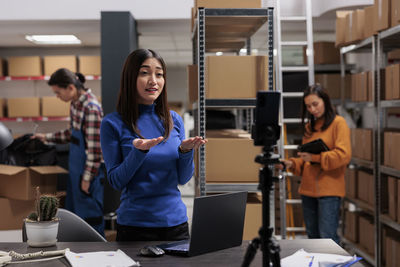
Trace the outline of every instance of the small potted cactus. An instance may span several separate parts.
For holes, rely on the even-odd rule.
[[[59,203],[57,196],[48,194],[40,194],[39,186],[36,189],[35,211],[30,214],[25,220],[25,224],[27,237],[27,241],[30,246],[37,247],[43,247],[55,245],[57,239],[59,220],[54,216],[56,215]]]

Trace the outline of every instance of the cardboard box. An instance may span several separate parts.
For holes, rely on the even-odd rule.
[[[79,72],[83,74],[84,75],[89,75],[100,76],[101,74],[101,57],[99,56],[79,56]]]
[[[355,168],[347,168],[345,173],[346,193],[346,197],[348,197],[352,199],[356,199],[357,195],[357,172]]]
[[[5,69],[5,62],[1,57],[0,60],[0,77],[5,76],[6,76]]]
[[[253,193],[249,193],[246,208],[244,228],[243,235],[243,240],[251,240],[258,236],[259,236],[259,230],[262,225],[262,198],[261,194]]]
[[[346,25],[346,15],[350,13],[352,11],[336,11],[336,39],[335,46],[338,47],[343,46],[345,43]]]
[[[206,89],[206,98],[215,99],[229,99],[252,98],[256,98],[257,91],[263,91],[268,90],[268,58],[265,56],[208,56],[206,59],[205,81]]]
[[[393,27],[400,24],[400,1],[398,0],[391,0],[390,3],[391,6],[390,11],[391,9],[390,20],[391,20],[390,27]]]
[[[374,101],[374,96],[375,98],[374,91],[374,72],[370,71],[367,71],[367,101],[372,102]]]
[[[77,72],[77,63],[76,56],[68,55],[63,55],[61,56],[44,56],[44,75],[46,76],[50,76],[57,70],[61,68],[66,68],[73,72]]]
[[[391,14],[390,7],[390,0],[375,0],[374,7],[374,14],[373,18],[374,26],[374,31],[377,32],[384,30],[390,27],[391,20],[390,15]]]
[[[244,1],[240,0],[195,0],[194,6],[196,11],[199,7],[210,8],[262,8],[262,1],[260,0],[248,0]]]
[[[353,212],[350,212],[346,210],[345,212],[345,216],[344,233],[345,238],[355,243],[358,243],[358,229],[357,229],[359,224],[358,220],[358,216],[357,213]]]
[[[351,36],[352,42],[357,41],[357,42],[364,39],[365,37],[364,33],[365,15],[365,11],[362,9],[358,9],[353,12],[353,24],[351,30]]]
[[[40,57],[38,56],[25,56],[23,57],[9,57],[8,60],[8,75],[11,76],[39,76],[43,75],[42,68],[42,62]]]
[[[370,218],[365,217],[360,215],[359,220],[359,242],[360,246],[364,248],[369,255],[374,255],[375,253],[375,247],[374,234],[375,232],[373,223]]]
[[[314,55],[314,64],[340,64],[340,53],[339,49],[335,47],[335,43],[333,42],[321,41],[319,42],[315,42],[313,43]],[[306,46],[305,48],[304,46],[303,53],[303,60],[306,65],[307,63]]]
[[[388,177],[388,214],[391,219],[395,221],[397,220],[397,178],[392,177]]]
[[[4,99],[0,98],[0,118],[4,117],[5,112],[4,111],[5,106],[4,103]]]
[[[188,82],[189,102],[191,104],[192,104],[197,101],[198,97],[198,69],[197,65],[188,65],[187,68]]]
[[[331,99],[340,99],[341,97],[341,79],[342,79],[340,74],[316,74],[315,77],[315,83],[319,83],[323,86],[322,87],[326,89]],[[346,74],[345,79],[345,99],[347,99],[351,97],[351,76]]]
[[[70,102],[65,102],[56,97],[42,97],[41,100],[42,100],[42,104],[41,115],[45,117],[68,117],[70,114]]]
[[[366,19],[365,18],[364,31],[364,38],[366,38],[370,37],[376,33],[374,29],[374,19],[373,19],[375,12],[375,7],[373,6],[369,6],[364,8],[364,15]]]
[[[358,171],[357,188],[357,198],[362,201],[370,205],[371,209],[374,205],[374,178],[372,174],[367,173],[363,171]]]
[[[387,57],[389,61],[394,60],[400,60],[400,49],[397,49],[393,50],[387,53]]]
[[[208,142],[206,146],[206,182],[259,182],[259,172],[260,164],[254,162],[254,160],[257,155],[261,153],[261,148],[254,146],[252,139],[236,138],[208,138]]]
[[[8,115],[8,117],[36,117],[40,116],[40,98],[38,97],[25,97],[23,98],[11,98],[7,99]]]
[[[0,230],[20,230],[23,224],[23,220],[34,210],[34,200],[16,200],[4,198],[0,198],[0,209],[2,213],[2,218],[0,221]]]
[[[345,27],[344,32],[345,30],[344,42],[345,44],[349,44],[354,42],[352,35],[352,29],[354,26],[354,22],[353,17],[354,19],[353,13],[354,15],[354,11],[350,11],[346,16],[345,19]]]
[[[67,173],[66,170],[58,166],[37,166],[25,167],[6,165],[0,165],[0,196],[12,199],[25,200],[32,200],[35,196],[35,187],[40,186],[41,193],[56,193],[57,179],[57,174],[62,173]]]

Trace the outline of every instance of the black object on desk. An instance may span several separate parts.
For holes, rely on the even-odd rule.
[[[157,246],[162,249],[167,253],[188,256],[193,256],[241,245],[242,241],[247,197],[247,192],[235,192],[223,194],[198,197],[194,199],[192,222],[191,236],[190,240],[186,240],[163,244]]]
[[[307,152],[313,154],[320,154],[320,153],[325,151],[329,151],[329,150],[328,146],[324,143],[322,139],[317,139],[310,142],[298,146],[298,150],[301,152]]]

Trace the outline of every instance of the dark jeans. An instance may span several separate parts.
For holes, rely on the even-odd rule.
[[[306,227],[306,231],[309,238],[330,238],[339,244],[340,240],[337,231],[339,223],[339,214],[340,210],[341,198],[333,196],[316,198],[301,195],[302,199],[303,214]]]
[[[151,228],[145,227],[138,227],[122,225],[117,224],[117,232],[116,241],[178,241],[180,240],[189,239],[189,232],[188,223],[186,222],[177,226],[169,227]]]

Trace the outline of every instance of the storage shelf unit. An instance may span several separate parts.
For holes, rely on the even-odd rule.
[[[400,224],[392,219],[387,215],[383,214],[382,205],[383,200],[387,195],[383,194],[382,181],[385,175],[400,179],[400,170],[384,166],[382,160],[382,147],[383,143],[381,139],[383,135],[383,131],[385,127],[385,117],[387,108],[400,107],[400,100],[381,100],[381,95],[382,90],[380,81],[385,78],[379,70],[386,65],[384,53],[400,48],[400,24],[381,32],[356,44],[341,48],[342,68],[344,67],[344,54],[351,53],[367,52],[372,54],[372,66],[374,81],[373,86],[374,98],[374,102],[354,103],[345,103],[345,107],[356,107],[360,108],[365,107],[375,108],[376,114],[376,121],[374,121],[373,138],[373,162],[366,161],[352,158],[352,163],[373,170],[374,180],[374,196],[375,202],[373,215],[375,224],[375,260],[368,257],[364,257],[367,261],[375,266],[382,266],[382,226],[384,225],[400,232]],[[344,199],[351,202],[362,209],[368,208],[363,203],[346,198]],[[358,245],[344,239],[344,242],[352,247],[357,251]],[[344,76],[342,70],[342,77]],[[364,254],[358,253],[362,256]]]
[[[49,80],[50,78],[50,76],[0,76],[0,81],[23,81],[40,80]],[[101,76],[87,75],[85,77],[86,80],[101,80]]]
[[[357,244],[356,244],[351,241],[346,239],[347,238],[341,237],[341,240],[347,244],[352,246],[351,247],[351,248],[354,252],[355,253],[360,256],[366,261],[370,264],[373,265],[374,265],[374,258],[372,257],[367,253],[363,250],[358,247]]]
[[[273,90],[273,8],[243,9],[220,9],[198,8],[197,15],[192,38],[193,44],[193,63],[198,65],[198,91],[199,89],[198,101],[195,105],[194,110],[198,110],[195,116],[195,131],[196,135],[206,137],[206,108],[241,108],[243,109],[255,107],[256,99],[205,99],[205,54],[208,52],[232,52],[239,53],[239,50],[247,46],[249,52],[250,37],[259,30],[261,26],[267,24],[269,36],[268,37],[268,54],[269,58],[268,66],[269,90]],[[198,151],[198,177],[196,177],[196,190],[200,195],[204,195],[208,192],[221,192],[246,190],[251,191],[257,191],[257,184],[216,184],[206,183],[205,170],[205,148],[203,145]]]

